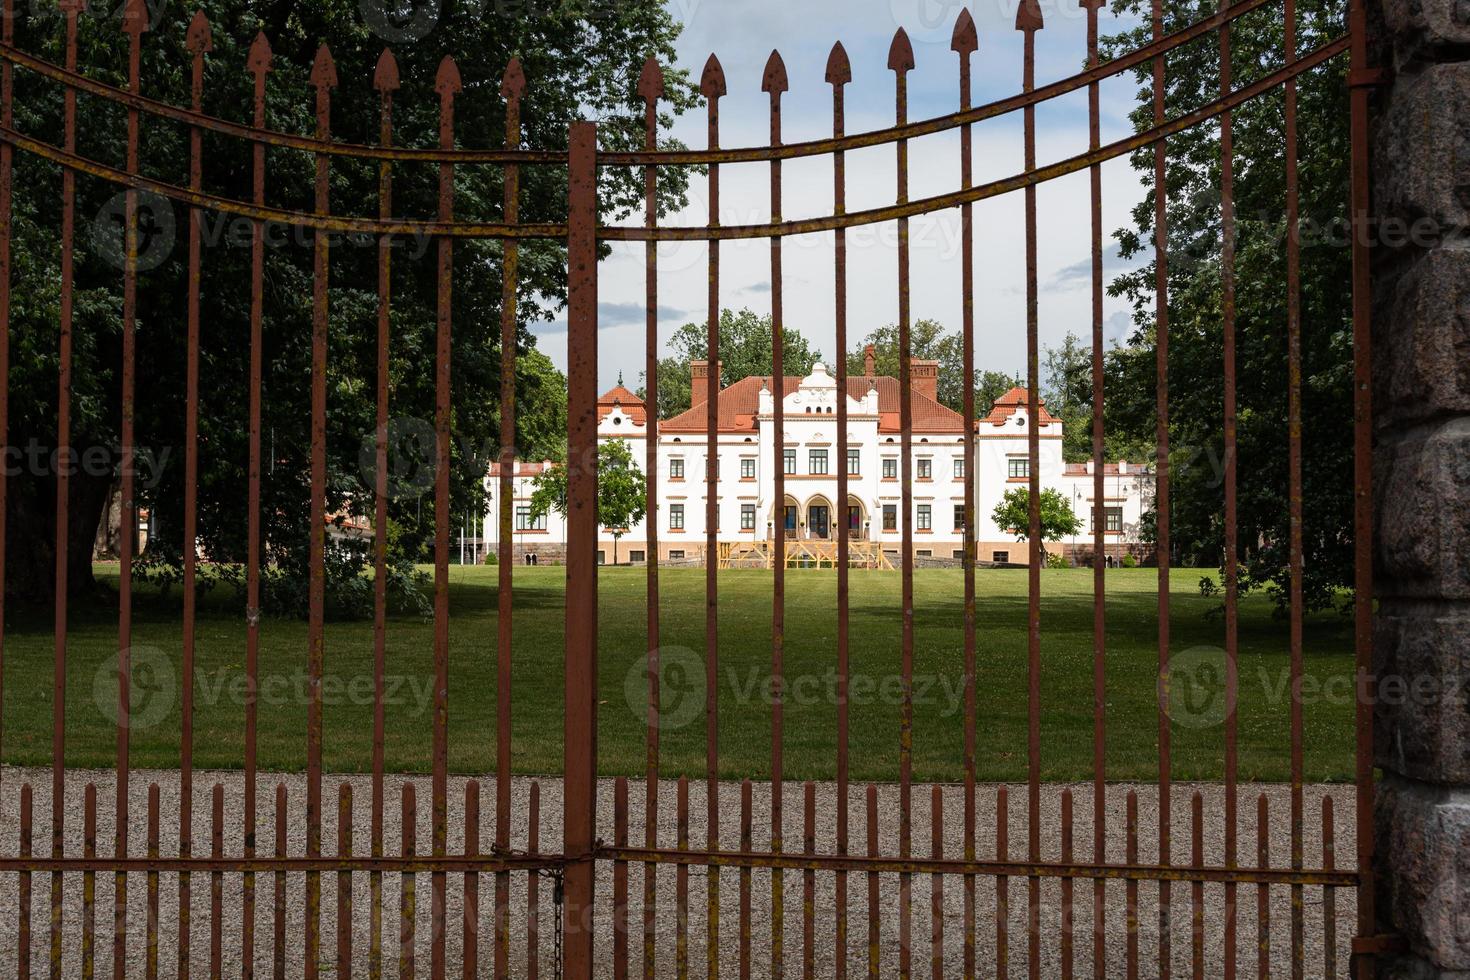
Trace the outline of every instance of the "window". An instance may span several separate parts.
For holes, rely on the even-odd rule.
[[[965,461],[963,457],[956,457],[953,461],[953,479],[958,480],[963,480],[965,476]]]
[[[1023,457],[1012,457],[1008,459],[1008,477],[1011,479],[1024,479],[1029,478],[1030,474],[1029,465],[1029,458]]]
[[[860,475],[861,469],[861,458],[860,449],[847,449],[847,473],[850,475]]]
[[[996,551],[992,553],[992,563],[1005,564],[1009,563],[1009,551]]]
[[[917,479],[922,480],[928,480],[932,479],[932,459],[925,457],[917,460]]]
[[[890,457],[882,459],[882,479],[897,479],[898,475],[898,459]]]
[[[966,505],[962,503],[954,505],[953,514],[953,527],[955,531],[962,531],[965,529],[966,517]]]
[[[828,454],[826,449],[813,449],[809,451],[809,472],[813,475],[827,475],[828,471]]]
[[[965,555],[965,551],[961,549],[957,549],[952,552],[952,558],[958,560],[963,560]]]
[[[926,531],[932,530],[932,505],[922,504],[917,507],[917,530]]]
[[[515,530],[520,531],[543,531],[547,529],[547,515],[543,513],[533,517],[530,505],[516,506],[515,523]]]
[[[600,549],[597,553],[597,564],[602,565],[606,564],[606,553]]]
[[[740,528],[744,531],[754,531],[756,524],[756,508],[754,504],[742,504],[741,509]]]
[[[740,474],[741,478],[746,480],[755,479],[756,475],[756,459],[752,457],[743,457],[740,462]]]
[[[886,531],[891,531],[896,530],[896,506],[891,504],[884,504],[883,509],[882,527]]]
[[[683,480],[685,476],[684,459],[681,457],[674,457],[670,459],[669,476],[671,480]]]
[[[669,526],[671,530],[683,530],[685,526],[685,509],[683,504],[672,504],[670,507]]]
[[[929,558],[933,557],[932,549],[918,549],[916,552],[916,557]]]
[[[682,550],[670,550],[669,555],[670,560],[683,560],[685,557],[685,552]]]
[[[793,448],[784,449],[783,455],[784,465],[784,473],[788,475],[792,475],[796,473],[796,450]]]
[[[631,550],[629,553],[629,559],[630,563],[642,563],[646,561],[646,552],[641,550]]]
[[[1122,507],[1103,507],[1104,531],[1111,533],[1117,533],[1122,531]],[[1096,528],[1094,511],[1093,529]]]

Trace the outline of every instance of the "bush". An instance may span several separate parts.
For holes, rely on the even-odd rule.
[[[1132,554],[1125,554],[1121,561],[1122,567],[1127,568],[1134,568],[1138,567],[1138,561]]]
[[[1070,567],[1070,563],[1064,554],[1060,553],[1047,552],[1045,556],[1045,567],[1052,568],[1066,568]]]
[[[1211,598],[1218,594],[1219,588],[1212,576],[1205,575],[1200,578],[1198,586],[1200,595],[1205,598]]]

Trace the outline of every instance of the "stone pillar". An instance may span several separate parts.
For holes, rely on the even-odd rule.
[[[1388,82],[1376,95],[1372,176],[1375,218],[1374,299],[1375,464],[1378,612],[1373,649],[1381,686],[1375,709],[1375,756],[1382,773],[1376,816],[1379,931],[1403,936],[1408,950],[1379,959],[1380,978],[1470,978],[1470,0],[1377,0],[1375,60],[1388,71]]]

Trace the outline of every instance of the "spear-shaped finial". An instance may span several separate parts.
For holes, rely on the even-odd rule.
[[[789,86],[787,74],[784,62],[778,51],[773,49],[769,57],[764,70],[762,79],[761,90],[771,95],[774,101],[779,99],[780,94],[788,90]]]
[[[825,80],[832,85],[839,86],[850,83],[852,79],[851,67],[849,58],[843,44],[839,41],[833,44],[826,66]]]
[[[650,55],[645,62],[642,68],[637,86],[637,93],[647,102],[656,102],[664,95],[665,89],[664,78],[662,70],[656,59]]]
[[[520,59],[512,56],[504,71],[500,91],[502,97],[508,101],[519,101],[523,95],[526,88],[526,80]]]
[[[716,55],[711,54],[705,65],[701,76],[700,87],[701,94],[709,101],[713,101],[725,95],[727,90],[725,76],[721,65]]]
[[[887,67],[896,72],[903,73],[913,69],[916,63],[911,43],[906,31],[901,26],[896,32],[890,47],[888,58]]]
[[[321,90],[335,88],[338,84],[338,78],[333,57],[327,45],[323,43],[319,48],[314,60],[310,78],[311,85]]]
[[[137,37],[151,28],[149,13],[146,0],[126,0],[122,13],[122,30],[126,33]]]
[[[1106,0],[1079,0],[1079,5],[1086,9],[1091,13],[1095,13],[1099,9],[1106,6]]]
[[[252,74],[259,76],[271,70],[272,54],[271,46],[264,32],[259,32],[253,41],[249,50],[247,61],[247,67]]]
[[[1044,25],[1042,12],[1039,0],[1021,0],[1017,10],[1016,23],[1016,29],[1025,32],[1030,32],[1042,29]]]
[[[390,48],[385,47],[378,59],[373,78],[374,89],[382,93],[394,91],[400,88],[400,76],[396,59]]]
[[[195,11],[186,35],[186,49],[196,55],[212,50],[212,35],[210,23],[203,10]]]
[[[446,55],[442,60],[436,74],[435,89],[441,96],[441,100],[450,99],[463,89],[461,76],[457,65],[452,56]]]
[[[952,34],[951,49],[963,56],[971,54],[978,49],[978,36],[975,24],[968,9],[964,8],[957,19]]]

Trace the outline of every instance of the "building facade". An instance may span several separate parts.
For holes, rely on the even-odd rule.
[[[721,389],[717,401],[717,538],[726,564],[757,564],[778,534],[785,534],[787,552],[819,561],[835,553],[836,536],[845,533],[863,555],[894,565],[899,561],[904,521],[912,521],[914,557],[917,561],[958,562],[964,553],[965,441],[975,441],[978,560],[986,563],[1025,564],[1029,547],[1014,531],[996,526],[992,513],[1008,490],[1029,485],[1028,427],[1038,426],[1042,487],[1058,490],[1084,522],[1078,534],[1046,545],[1048,551],[1083,560],[1093,552],[1093,464],[1065,464],[1062,451],[1062,423],[1041,403],[1033,414],[1024,388],[1011,388],[967,434],[963,416],[938,402],[938,362],[911,362],[912,507],[903,511],[899,381],[873,373],[871,354],[864,374],[848,378],[845,392],[825,366],[817,363],[807,377],[784,377],[778,393],[771,377],[748,377]],[[640,470],[646,465],[646,439],[657,439],[657,510],[616,538],[602,528],[598,547],[603,562],[643,562],[649,559],[648,523],[657,520],[658,559],[667,562],[705,562],[709,364],[692,362],[691,408],[650,430],[645,403],[620,385],[598,399],[599,439],[625,439]],[[1143,466],[1122,461],[1106,465],[1103,519],[1109,555],[1141,554],[1140,522],[1152,493],[1153,479]],[[565,553],[566,521],[556,512],[533,518],[530,503],[536,479],[551,463],[518,462],[513,481],[514,555],[555,562]],[[493,538],[498,528],[498,468],[487,475],[487,535]],[[837,399],[847,399],[848,446],[845,459],[837,459]],[[779,396],[784,403],[783,446],[775,450],[775,405]],[[838,500],[838,466],[848,469],[848,499]],[[775,466],[784,468],[784,499],[775,500]]]

